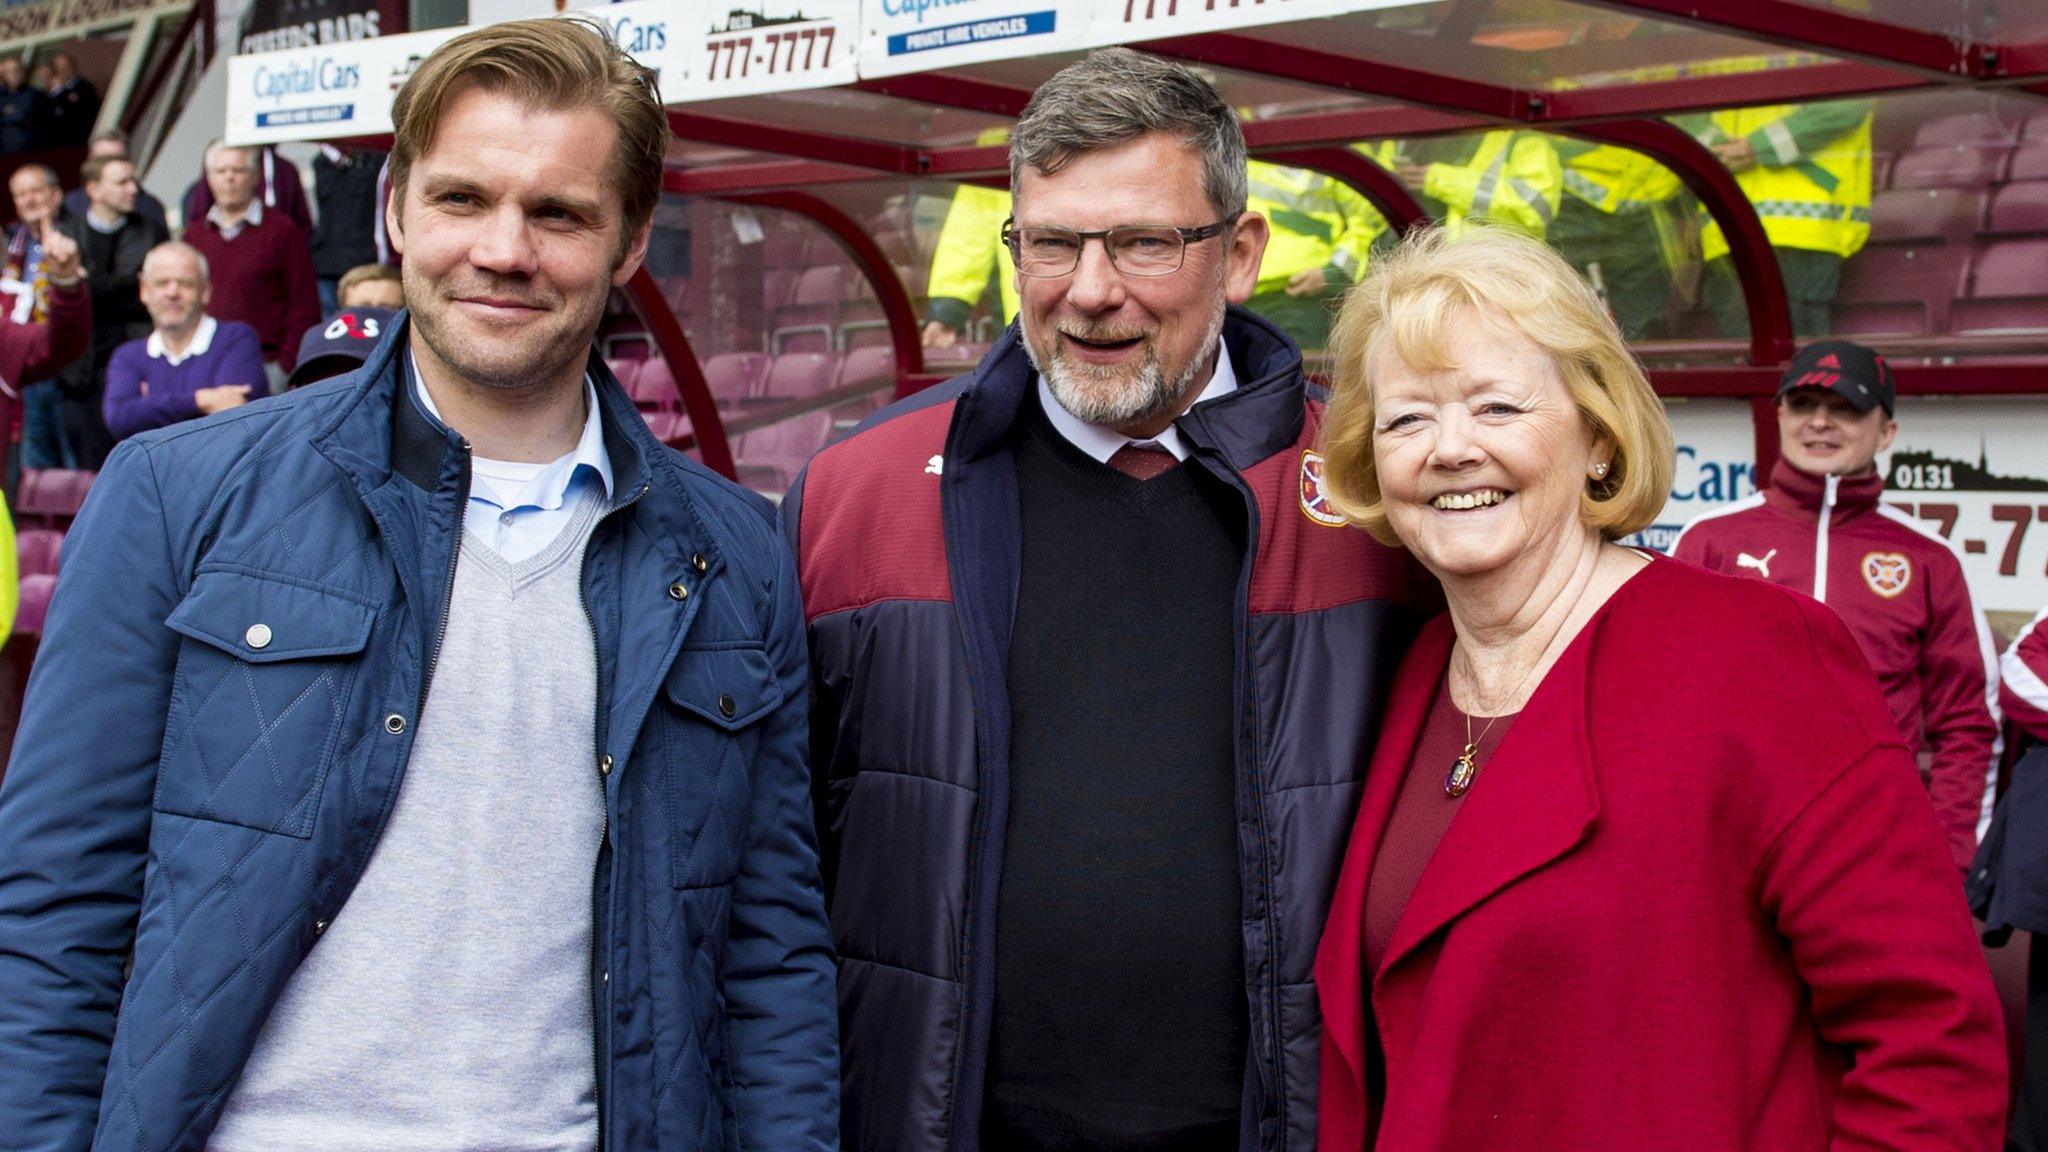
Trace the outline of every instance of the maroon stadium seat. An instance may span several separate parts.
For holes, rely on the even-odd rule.
[[[679,406],[680,396],[671,370],[664,359],[656,358],[643,362],[627,389],[637,406],[644,412],[671,411]]]
[[[827,442],[833,432],[833,421],[829,412],[819,411],[804,414],[740,436],[735,447],[735,457],[742,482],[761,491],[779,494],[787,490],[790,483],[813,454]]]
[[[924,359],[927,369],[934,372],[960,372],[976,364],[987,351],[989,346],[981,343],[960,342],[947,347],[925,349]]]
[[[797,270],[785,268],[768,268],[763,273],[763,304],[770,312],[787,304],[791,297],[799,274]]]
[[[1895,159],[1892,153],[1874,153],[1872,157],[1872,186],[1874,191],[1889,188]]]
[[[797,278],[789,303],[775,310],[771,318],[770,351],[829,351],[837,324],[847,271],[844,265],[834,263],[808,267]]]
[[[656,438],[665,442],[673,439],[688,428],[687,418],[678,412],[654,411],[642,413],[650,430]]]
[[[16,537],[17,564],[19,575],[56,575],[59,570],[61,547],[64,533],[55,529],[25,528],[18,531]]]
[[[1985,235],[2008,236],[2041,233],[2048,233],[2048,179],[2012,182],[1995,191],[1983,231]]]
[[[767,354],[756,352],[735,352],[714,355],[703,364],[703,372],[712,395],[721,407],[731,407],[762,395],[771,361]]]
[[[634,383],[644,359],[607,358],[606,365],[628,394],[632,394]]]
[[[61,469],[23,471],[16,507],[23,523],[48,527],[61,527],[74,517],[82,506],[96,474],[90,471]]]
[[[2048,331],[2048,238],[1998,240],[1987,244],[1975,258],[1968,297],[1955,302],[1951,328],[1959,334],[1986,334]]]
[[[884,379],[894,379],[895,361],[893,350],[885,346],[874,347],[862,347],[849,352],[839,367],[837,381],[839,388]]]
[[[2012,181],[2030,180],[2048,178],[2048,140],[2035,139],[2022,142],[2013,152],[2005,179]]]
[[[1928,335],[1946,330],[1951,301],[1961,293],[1972,254],[1971,246],[1959,244],[1908,245],[1872,244],[1846,262],[1835,306],[1834,327],[1843,333],[1864,336],[1889,335]]]
[[[2022,125],[2021,140],[2048,140],[2048,109],[2032,113]]]
[[[1922,188],[1985,188],[2003,179],[2007,162],[2012,149],[2010,145],[1999,143],[1967,143],[1916,148],[1900,157],[1894,167],[1890,186],[1895,189]]]
[[[1984,217],[1985,193],[1974,189],[1922,188],[1879,192],[1873,197],[1871,242],[1879,243],[1922,242],[1970,242],[1974,237]]]
[[[790,352],[776,357],[768,373],[764,390],[766,396],[781,399],[818,395],[830,390],[837,377],[838,359],[830,354],[813,352]]]
[[[20,581],[18,605],[12,631],[17,634],[40,634],[56,583],[55,575],[22,575]]]
[[[1959,112],[1930,118],[1921,122],[1915,134],[1914,143],[1916,147],[1933,147],[1972,143],[2010,143],[2018,138],[2021,128],[2020,121],[1994,112],[1978,110]]]

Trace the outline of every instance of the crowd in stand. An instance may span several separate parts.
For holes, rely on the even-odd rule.
[[[92,81],[80,74],[74,59],[67,53],[57,51],[30,71],[19,57],[0,58],[0,156],[85,145],[100,111],[101,97]]]
[[[380,266],[376,218],[383,154],[324,149],[315,166],[319,222],[295,166],[270,150],[213,145],[206,150],[201,175],[183,200],[185,227],[174,240],[163,205],[141,189],[122,134],[112,130],[92,136],[77,188],[65,190],[53,168],[33,161],[16,169],[8,182],[17,221],[8,232],[0,295],[14,324],[86,328],[57,337],[60,347],[81,346],[77,355],[58,358],[47,371],[5,381],[22,405],[20,447],[9,462],[15,469],[99,469],[118,440],[144,430],[217,412],[284,389],[300,361],[300,346],[332,343],[328,321],[351,303],[399,308],[396,272]],[[54,235],[75,245],[90,316],[54,308],[49,244]],[[0,86],[19,70],[19,61],[0,61]],[[339,335],[361,334],[361,321],[352,321]]]

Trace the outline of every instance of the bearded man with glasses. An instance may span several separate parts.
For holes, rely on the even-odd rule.
[[[812,647],[814,787],[840,972],[844,1146],[852,1152],[1034,1152],[1057,1149],[1243,1152],[1313,1148],[1319,1031],[1310,966],[1386,684],[1428,589],[1404,557],[1343,526],[1321,495],[1320,400],[1304,385],[1299,350],[1278,328],[1238,308],[1254,290],[1268,222],[1246,209],[1246,157],[1238,118],[1210,85],[1186,67],[1112,48],[1065,68],[1036,92],[1011,138],[1015,216],[1002,233],[1017,268],[1021,315],[971,374],[892,406],[814,459],[781,510],[798,557]]]

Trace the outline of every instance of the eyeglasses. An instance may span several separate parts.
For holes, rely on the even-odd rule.
[[[1123,274],[1148,277],[1170,275],[1182,267],[1187,246],[1224,233],[1234,225],[1236,215],[1201,227],[1135,225],[1095,231],[1082,231],[1052,227],[1014,227],[1012,220],[1004,222],[1001,237],[1021,274],[1034,277],[1060,277],[1075,271],[1087,240],[1101,240],[1113,266]]]

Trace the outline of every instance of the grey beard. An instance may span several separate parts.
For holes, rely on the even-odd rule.
[[[1177,415],[1210,352],[1217,344],[1226,313],[1219,305],[1198,348],[1202,349],[1171,382],[1165,379],[1155,350],[1148,347],[1136,380],[1117,388],[1123,369],[1116,367],[1097,368],[1073,363],[1056,354],[1041,360],[1028,339],[1023,341],[1028,359],[1043,377],[1057,402],[1071,414],[1089,425],[1112,427],[1155,420],[1163,416]]]

